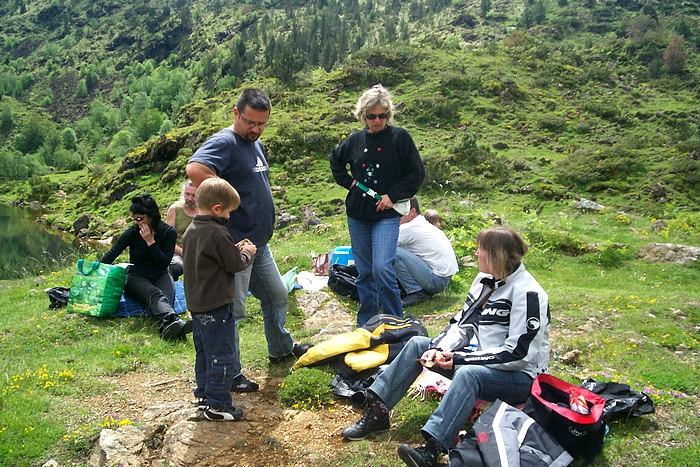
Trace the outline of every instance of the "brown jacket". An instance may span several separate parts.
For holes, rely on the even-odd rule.
[[[209,215],[196,215],[183,236],[184,286],[188,309],[193,313],[203,313],[233,302],[234,296],[234,281],[235,273],[246,269],[252,262],[252,255],[247,251],[241,251],[235,244],[226,227],[227,219]]]

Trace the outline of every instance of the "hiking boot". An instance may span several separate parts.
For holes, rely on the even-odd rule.
[[[383,411],[376,405],[369,407],[361,419],[357,422],[349,426],[342,432],[342,436],[346,439],[353,441],[361,440],[373,433],[382,433],[388,431],[390,427],[389,413]]]
[[[217,409],[207,408],[204,412],[204,416],[207,420],[216,421],[236,421],[240,420],[243,415],[243,411],[234,407],[229,407],[231,408],[221,410]]]
[[[254,392],[259,389],[259,385],[256,383],[249,380],[242,374],[241,374],[234,379],[231,389],[231,392],[245,393],[250,392]]]
[[[424,301],[428,300],[433,297],[428,293],[422,289],[421,290],[406,295],[405,297],[401,298],[402,305],[404,308],[416,305]]]
[[[281,357],[277,357],[269,356],[269,360],[271,364],[281,364],[289,361],[294,358],[299,358],[307,352],[314,344],[301,344],[295,343],[290,353],[286,355]]]
[[[437,442],[431,439],[426,445],[414,448],[407,444],[403,444],[399,446],[397,451],[399,456],[404,462],[407,465],[411,467],[437,467],[437,461],[440,451],[440,447],[436,446]]]

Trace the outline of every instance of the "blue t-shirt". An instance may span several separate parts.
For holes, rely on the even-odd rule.
[[[226,128],[213,135],[194,153],[189,162],[199,162],[213,170],[217,176],[226,180],[238,191],[241,201],[239,208],[231,212],[227,228],[235,242],[248,238],[259,248],[267,244],[273,233],[275,218],[275,207],[269,183],[269,167],[264,155],[264,149],[260,140],[253,142],[246,141],[230,129]]]

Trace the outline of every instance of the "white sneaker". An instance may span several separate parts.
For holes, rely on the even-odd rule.
[[[214,421],[236,421],[241,419],[243,415],[243,411],[234,407],[231,407],[227,409],[221,410],[214,409],[210,407],[204,411],[204,417],[209,420]]]

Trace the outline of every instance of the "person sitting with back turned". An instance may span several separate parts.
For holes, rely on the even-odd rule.
[[[415,305],[446,289],[453,275],[458,272],[458,266],[455,254],[451,244],[444,232],[427,221],[420,213],[420,207],[416,196],[410,198],[410,213],[401,217],[396,258],[394,266],[397,279],[406,296],[402,298],[402,304],[404,308]]]
[[[173,308],[175,292],[173,280],[167,270],[173,255],[177,234],[174,228],[162,221],[160,211],[153,197],[148,193],[132,197],[130,210],[133,223],[117,240],[108,252],[103,255],[99,262],[111,264],[125,249],[129,247],[129,262],[123,292],[128,296],[146,304],[151,315],[158,321],[161,337],[166,340],[186,340],[186,334],[192,331],[192,320],[184,321],[180,319]]]
[[[498,399],[512,405],[524,403],[529,395],[533,379],[538,374],[547,372],[549,357],[548,331],[550,326],[548,295],[520,262],[528,247],[519,234],[506,227],[493,227],[480,231],[476,238],[479,273],[472,283],[464,306],[436,338],[413,337],[367,391],[365,400],[369,402],[369,407],[361,419],[344,430],[342,436],[351,441],[363,439],[371,434],[389,431],[389,410],[397,404],[425,367],[451,378],[452,382],[437,408],[420,430],[427,444],[416,448],[403,443],[398,449],[398,455],[408,465],[414,467],[435,467],[440,454],[452,448],[477,399],[493,402]]]
[[[169,272],[176,282],[183,273],[182,238],[185,231],[192,221],[192,218],[198,213],[195,196],[196,188],[192,182],[189,180],[183,184],[180,199],[169,207],[166,216],[166,223],[174,227],[177,232],[177,239],[174,254],[169,267]]]
[[[244,414],[241,410],[233,407],[230,391],[238,371],[235,362],[240,360],[239,349],[237,345],[237,324],[234,317],[235,274],[247,268],[252,262],[257,249],[251,242],[235,243],[225,226],[231,214],[240,204],[239,193],[226,181],[219,178],[210,178],[203,180],[196,191],[197,203],[199,211],[183,237],[184,255],[184,284],[190,310],[194,320],[193,339],[196,352],[195,367],[196,388],[194,392],[198,405],[205,410],[204,417],[209,420],[222,421],[236,421]]]
[[[436,210],[432,209],[428,209],[423,212],[424,218],[431,224],[435,226],[440,229],[441,229],[442,218],[440,214]]]

